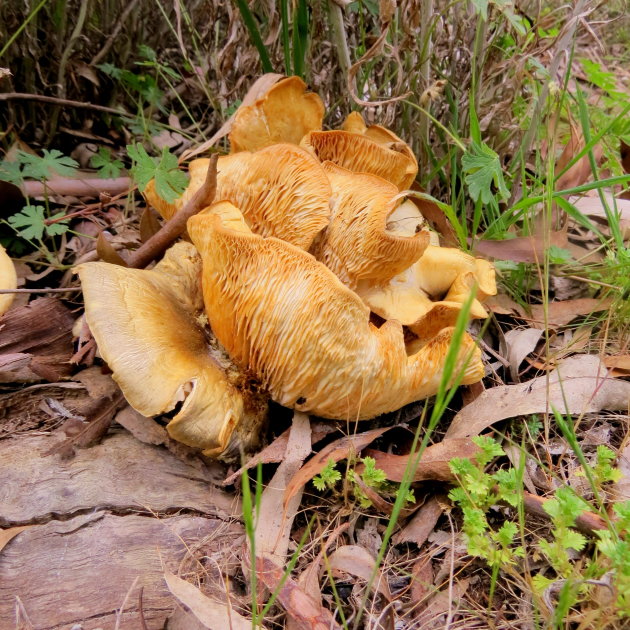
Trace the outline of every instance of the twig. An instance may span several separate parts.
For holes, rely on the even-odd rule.
[[[139,0],[133,0],[127,4],[127,5],[119,17],[111,33],[107,38],[101,50],[94,56],[90,62],[89,66],[96,66],[105,56],[109,51],[119,33],[126,22],[128,17],[135,7]]]
[[[214,154],[211,158],[204,184],[186,204],[155,234],[150,238],[138,249],[131,254],[127,262],[129,267],[136,268],[143,268],[168,248],[185,230],[188,219],[210,205],[214,199],[216,190],[217,163],[218,155]]]
[[[584,511],[576,519],[576,527],[584,533],[592,535],[595,531],[602,530],[607,530],[608,526],[604,519],[598,515],[592,512]],[[523,490],[523,497],[525,510],[530,513],[542,516],[548,519],[550,518],[549,514],[544,510],[544,504],[549,500]]]
[[[20,294],[43,293],[59,293],[68,292],[81,291],[81,287],[69,287],[67,288],[54,288],[32,289],[4,289],[0,290],[0,295],[5,294]]]
[[[43,95],[26,93],[10,92],[8,93],[0,93],[0,101],[17,100],[32,100],[40,102],[66,106],[77,108],[94,110],[130,118],[134,118],[134,116],[126,112],[109,107],[85,102]]]

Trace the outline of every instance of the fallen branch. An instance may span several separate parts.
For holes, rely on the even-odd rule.
[[[593,535],[596,531],[608,529],[608,525],[602,517],[592,512],[584,511],[576,519],[575,527],[586,534]],[[551,499],[547,499],[528,492],[524,490],[523,496],[525,511],[529,513],[539,515],[549,520],[550,516],[544,509],[544,504]]]
[[[211,158],[205,181],[201,188],[194,195],[161,229],[130,255],[127,263],[130,268],[143,268],[162,253],[185,231],[188,219],[210,205],[214,199],[216,190],[217,162],[219,155],[215,154]]]
[[[110,107],[94,104],[87,102],[71,100],[67,99],[36,94],[10,92],[12,93],[0,93],[0,101],[17,100],[28,100],[83,109],[88,109],[102,112],[129,118],[134,118],[136,117],[126,112],[115,109]]]
[[[105,193],[113,196],[128,192],[132,185],[132,180],[128,177],[119,177],[110,179],[94,178],[77,179],[69,178],[53,178],[44,182],[32,180],[25,181],[22,186],[22,193],[27,197],[60,196],[89,197],[98,198],[100,194]]]

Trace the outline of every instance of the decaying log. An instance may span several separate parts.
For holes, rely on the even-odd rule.
[[[0,320],[0,383],[29,382],[40,380],[57,381],[70,375],[73,369],[69,362],[73,353],[72,328],[74,320],[69,310],[56,298],[41,298],[32,301],[26,306],[14,308],[6,313]]]
[[[119,513],[137,512],[142,513],[172,514],[181,510],[226,518],[239,515],[239,507],[232,496],[209,484],[210,476],[176,458],[165,449],[141,443],[126,432],[109,436],[93,448],[77,450],[75,458],[63,461],[57,456],[42,457],[42,453],[50,450],[59,438],[47,437],[22,437],[0,443],[0,526],[6,527],[39,522],[58,515],[72,515],[90,510],[107,510]]]
[[[117,611],[128,595],[119,628],[140,628],[139,589],[143,587],[143,613],[149,630],[163,629],[167,619],[179,606],[166,587],[162,577],[165,569],[191,579],[191,570],[203,576],[234,563],[233,549],[242,543],[243,527],[234,517],[240,515],[240,507],[233,497],[210,483],[211,472],[182,461],[164,448],[143,443],[125,432],[109,434],[98,446],[78,450],[74,458],[65,460],[56,456],[42,457],[62,436],[22,436],[0,442],[0,527],[28,526],[0,549],[0,617],[2,629],[15,627],[16,597],[36,630],[66,630],[79,622],[84,630],[115,628]],[[213,565],[203,566],[203,557],[213,557]]]
[[[175,572],[187,553],[187,548],[207,538],[205,553],[211,553],[215,544],[229,545],[228,533],[233,539],[235,526],[230,526],[221,520],[196,516],[177,516],[161,519],[136,515],[120,516],[99,512],[62,521],[51,521],[20,533],[0,552],[0,616],[3,628],[12,629],[15,625],[15,601],[19,598],[34,628],[38,630],[67,630],[75,623],[80,623],[83,630],[112,629],[116,623],[116,614],[129,592],[119,628],[139,628],[138,598],[139,590],[143,586],[143,613],[149,630],[163,629],[167,617],[179,606],[167,590],[162,576],[164,568]]]

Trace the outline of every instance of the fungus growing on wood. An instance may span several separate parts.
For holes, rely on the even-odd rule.
[[[7,290],[13,290],[17,288],[17,276],[13,262],[6,252],[5,248],[0,244],[0,289]],[[4,314],[11,306],[14,300],[15,294],[0,294],[0,315]]]
[[[195,310],[198,304],[201,262],[192,244],[181,242],[172,247],[161,262],[152,270],[137,270],[100,262],[80,264],[76,269],[80,277],[85,300],[86,319],[103,358],[109,366],[127,401],[145,417],[175,412],[167,427],[171,437],[188,445],[202,448],[207,455],[230,457],[257,445],[265,419],[267,407],[265,397],[248,388],[248,380],[213,339],[208,338]]]
[[[398,190],[393,184],[377,176],[363,173],[355,173],[326,161],[323,166],[328,176],[332,190],[330,223],[327,228],[316,241],[311,252],[351,288],[355,288],[359,282],[366,281],[370,284],[384,284],[408,268],[421,257],[429,242],[429,232],[423,228],[424,221],[418,212],[412,229],[408,218],[402,227],[390,218],[397,213],[400,197]]]
[[[253,373],[276,401],[283,405],[328,418],[364,419],[397,409],[406,404],[432,395],[437,391],[453,330],[444,329],[415,353],[408,355],[401,323],[387,320],[379,329],[370,323],[370,312],[357,295],[342,283],[327,267],[305,251],[276,238],[267,238],[251,233],[237,208],[228,203],[220,203],[188,220],[188,231],[203,260],[203,292],[208,318],[214,334],[237,364]],[[457,370],[463,369],[463,383],[474,383],[483,376],[480,352],[469,335],[465,334],[458,355]]]
[[[367,127],[359,113],[354,112],[348,117],[341,130],[327,131],[313,131],[304,136],[301,145],[313,153],[323,162],[328,161],[352,171],[374,174],[392,183],[400,190],[409,189],[419,171],[416,158],[408,145],[392,132],[378,125]]]
[[[250,105],[242,106],[236,112],[229,138],[232,153],[243,151],[255,151],[261,148],[278,143],[286,143],[299,144],[304,135],[313,130],[321,129],[325,110],[323,102],[317,94],[307,91],[307,85],[298,76],[291,76],[280,81],[271,87],[265,95]]]
[[[252,153],[247,151],[219,158],[215,199],[230,201],[239,207],[252,230],[264,236],[275,236],[305,249],[309,248],[315,236],[328,224],[330,213],[329,199],[331,194],[329,181],[321,165],[311,154],[297,146],[286,144],[277,144]],[[144,194],[149,203],[168,219],[191,198],[204,182],[209,163],[208,159],[193,160],[189,166],[190,182],[183,195],[172,204],[167,203],[157,195],[151,181]]]

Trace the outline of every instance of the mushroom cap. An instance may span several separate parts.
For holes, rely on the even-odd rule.
[[[13,290],[17,288],[17,276],[13,262],[6,252],[5,248],[0,244],[0,289],[7,290]],[[16,294],[2,294],[0,297],[0,315],[2,315],[9,309],[13,302]]]
[[[219,158],[215,200],[229,200],[240,208],[247,222],[255,232],[265,236],[275,236],[305,249],[309,248],[316,235],[328,224],[330,213],[330,185],[326,174],[319,162],[309,153],[297,146],[288,144],[276,144],[252,153],[243,152]],[[190,183],[183,195],[172,204],[166,203],[157,196],[153,186],[149,185],[145,191],[145,197],[167,220],[191,198],[204,182],[209,164],[209,159],[198,159],[190,163]]]
[[[353,171],[377,175],[391,182],[401,190],[409,189],[418,173],[418,166],[416,158],[408,145],[392,132],[380,126],[366,127],[360,115],[355,112],[349,116],[341,130],[327,131],[312,131],[304,136],[301,145],[310,151],[322,161],[330,161],[337,165]]]
[[[81,280],[85,300],[86,318],[103,358],[109,366],[127,401],[142,415],[153,416],[173,411],[182,402],[181,408],[167,426],[170,436],[188,445],[205,449],[203,453],[214,456],[238,454],[240,446],[246,450],[256,445],[266,413],[266,404],[261,397],[241,386],[246,380],[242,372],[234,366],[215,341],[207,338],[189,299],[191,283],[199,283],[200,260],[191,244],[181,242],[172,247],[154,270],[131,269],[102,262],[84,263],[76,268]]]
[[[490,262],[475,258],[456,248],[446,248],[429,245],[416,263],[384,285],[376,285],[364,282],[358,284],[356,291],[373,312],[385,319],[396,319],[408,327],[422,340],[428,340],[443,328],[454,326],[460,311],[472,291],[476,291],[476,297],[472,302],[469,315],[471,319],[487,317],[487,313],[481,302],[490,295],[496,294],[495,272]]]
[[[207,213],[190,217],[187,229],[203,260],[203,290],[207,313],[213,331],[236,363],[255,374],[277,403],[328,418],[364,419],[397,409],[410,402],[434,395],[439,384],[453,329],[446,329],[412,355],[408,356],[401,324],[390,320],[377,329],[371,322],[369,310],[355,293],[345,286],[327,267],[303,250],[273,237],[267,238],[245,231],[245,222],[238,219],[239,210],[231,204],[224,203],[211,207]],[[464,383],[476,382],[484,375],[479,352],[470,336],[465,335],[458,353],[458,364],[464,371]]]
[[[313,130],[321,129],[325,110],[323,102],[317,94],[307,91],[307,85],[298,76],[290,76],[273,85],[265,95],[257,100],[253,104],[239,107],[235,115],[229,136],[231,152],[252,151],[277,143],[286,143],[299,144],[304,135]]]
[[[423,220],[416,212],[413,232],[409,224],[403,230],[397,218],[397,207],[400,201],[398,190],[393,184],[377,176],[363,173],[355,173],[326,161],[323,166],[328,176],[332,190],[330,223],[314,244],[312,251],[316,258],[325,264],[346,284],[353,288],[361,279],[383,284],[408,268],[421,257],[429,241],[428,230],[422,230]]]

